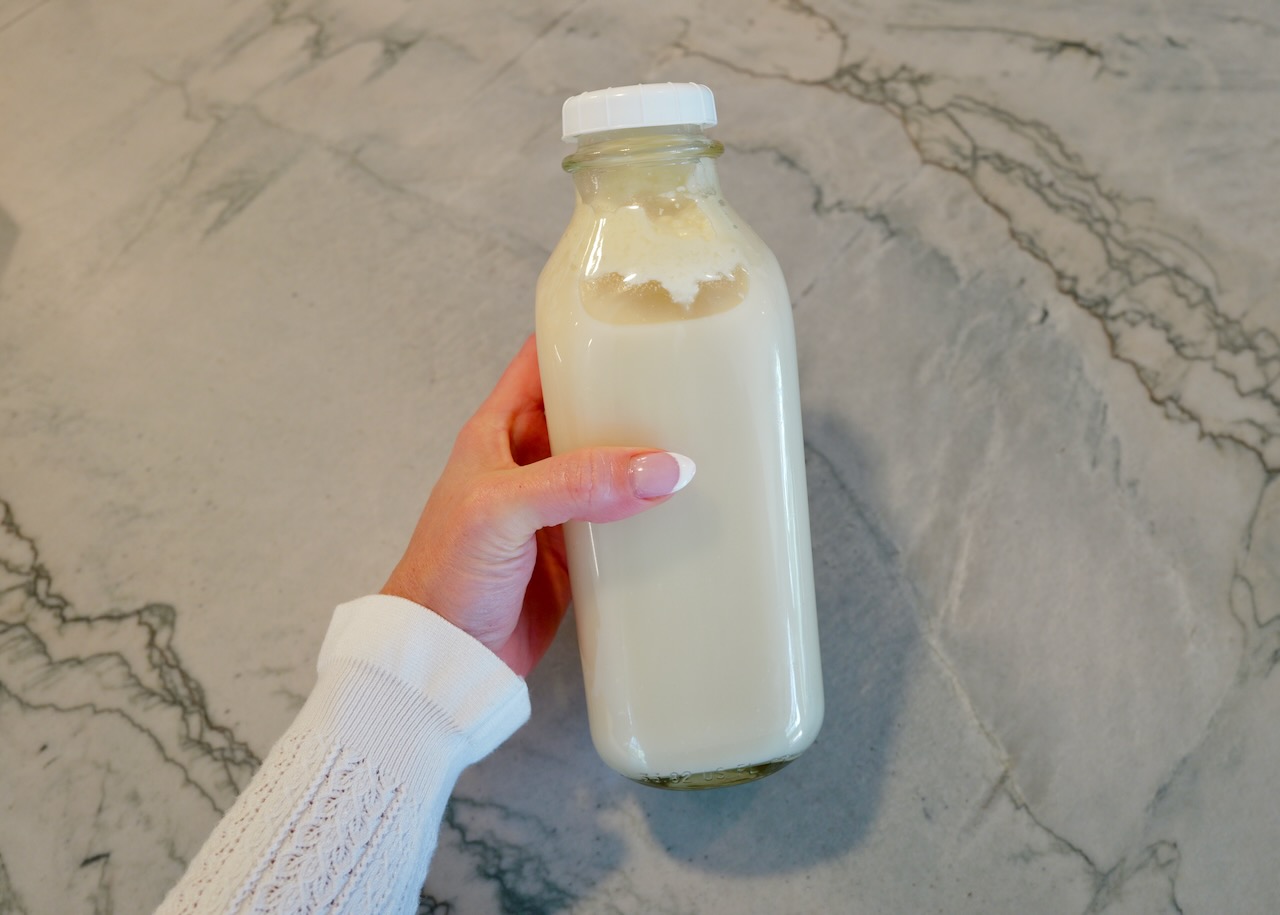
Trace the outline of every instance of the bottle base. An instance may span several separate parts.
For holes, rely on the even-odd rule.
[[[631,780],[647,786],[669,790],[702,790],[739,785],[758,780],[776,772],[788,765],[796,757],[789,757],[756,764],[699,773],[684,772],[665,776],[645,776],[635,777]]]

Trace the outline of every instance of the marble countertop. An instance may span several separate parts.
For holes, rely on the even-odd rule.
[[[531,681],[532,722],[457,784],[421,911],[472,913],[1268,913],[1280,911],[1280,797],[1271,785],[1280,744],[1280,380],[1280,14],[1273,2],[712,2],[284,0],[269,3],[0,0],[0,913],[135,913],[154,907],[304,700],[332,605],[381,585],[460,426],[531,328],[533,281],[569,216],[572,184],[560,173],[559,103],[580,90],[640,81],[699,80],[717,92],[725,192],[777,253],[790,279],[799,343],[828,714],[817,745],[785,771],[753,786],[693,795],[654,792],[612,775],[590,748],[573,633],[567,630]]]

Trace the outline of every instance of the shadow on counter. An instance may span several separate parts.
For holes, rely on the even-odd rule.
[[[2,281],[17,241],[19,230],[17,225],[12,219],[4,208],[0,206],[0,281]]]
[[[706,872],[746,875],[786,873],[844,856],[869,835],[879,813],[913,656],[920,643],[911,591],[902,576],[896,551],[868,504],[878,490],[855,436],[841,416],[806,414],[806,457],[826,704],[824,725],[813,747],[787,768],[754,784],[701,792],[669,792],[637,785],[610,771],[591,745],[574,625],[569,620],[530,682],[534,719],[500,750],[463,774],[448,809],[420,914],[479,902],[502,911],[550,915],[575,909],[602,886],[619,911],[647,911],[655,905],[646,888],[611,884],[610,877],[629,869],[629,833],[646,830],[668,855]]]
[[[899,569],[896,551],[864,499],[876,489],[858,468],[864,466],[855,437],[841,416],[806,416],[806,458],[826,707],[824,724],[814,745],[787,768],[758,782],[727,789],[696,792],[663,791],[634,786],[634,797],[647,817],[654,836],[670,854],[700,868],[723,873],[760,874],[788,871],[842,855],[865,839],[877,814],[913,652],[919,640],[912,594]]]

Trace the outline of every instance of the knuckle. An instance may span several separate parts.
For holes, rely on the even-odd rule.
[[[498,517],[500,505],[492,488],[482,485],[473,485],[461,500],[458,508],[459,526],[465,532],[473,532],[490,528]]]
[[[596,454],[590,454],[572,462],[566,467],[562,481],[564,488],[577,503],[593,504],[609,493],[612,487],[612,472],[608,462],[604,457]]]
[[[482,413],[477,413],[468,419],[461,428],[455,440],[455,445],[465,451],[473,451],[481,447],[491,440],[493,433],[493,423],[492,418]]]

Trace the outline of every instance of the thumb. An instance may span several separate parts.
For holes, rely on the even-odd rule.
[[[509,477],[511,489],[508,494],[509,519],[525,537],[540,529],[569,521],[608,522],[629,517],[665,501],[665,497],[683,488],[694,477],[695,463],[687,456],[663,451],[644,451],[615,447],[582,448],[517,468]]]

